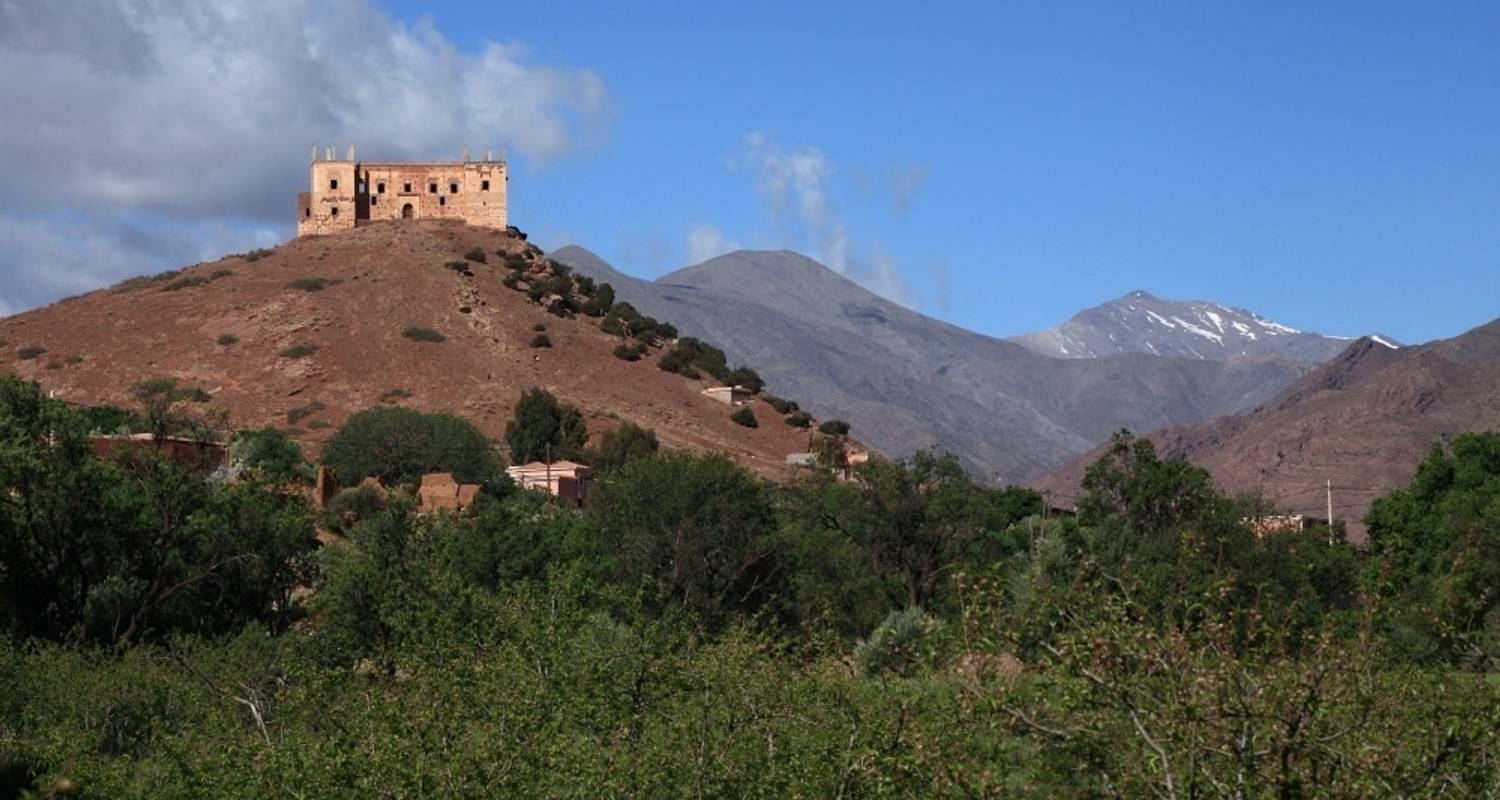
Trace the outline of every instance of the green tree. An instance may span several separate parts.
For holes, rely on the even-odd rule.
[[[355,413],[336,431],[323,450],[322,463],[333,469],[343,485],[351,486],[372,475],[388,485],[418,482],[424,473],[451,472],[459,482],[493,485],[500,481],[501,471],[490,441],[468,421],[447,413],[423,413],[403,407],[379,406]]]
[[[258,430],[247,430],[239,432],[231,442],[229,450],[231,458],[272,481],[283,482],[305,481],[310,477],[307,463],[303,457],[300,446],[283,432],[273,427],[268,426]]]
[[[601,437],[598,446],[589,451],[588,462],[592,467],[601,472],[613,469],[635,460],[648,457],[656,453],[661,446],[654,431],[624,420],[618,427],[606,431]]]
[[[1366,517],[1372,561],[1364,579],[1369,589],[1386,599],[1385,615],[1412,655],[1425,646],[1450,655],[1500,661],[1500,433],[1479,433],[1456,436],[1448,448],[1436,444],[1418,468],[1410,485],[1376,499]]]
[[[570,404],[562,403],[551,393],[541,388],[534,388],[523,392],[516,406],[514,417],[507,425],[505,434],[513,463],[521,464],[535,461],[580,460],[585,457],[584,449],[588,439],[586,424],[580,411]]]
[[[724,456],[669,453],[624,464],[596,489],[588,510],[604,541],[613,548],[617,579],[625,585],[644,585],[653,608],[687,610],[709,625],[722,625],[732,612],[753,613],[776,597],[784,575],[774,544],[775,519],[765,490],[755,478]]]

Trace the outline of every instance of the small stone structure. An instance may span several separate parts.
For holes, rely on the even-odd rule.
[[[298,236],[344,232],[371,220],[419,219],[454,219],[476,226],[504,229],[507,225],[507,164],[503,159],[493,160],[488,152],[482,161],[470,160],[467,154],[458,162],[357,162],[352,145],[343,159],[336,159],[333,148],[327,148],[322,159],[314,146],[310,167],[310,191],[297,195]]]
[[[440,510],[461,511],[469,507],[479,494],[480,486],[476,484],[458,484],[452,473],[429,473],[422,476],[418,491],[419,509],[424,512]]]
[[[211,471],[228,463],[227,447],[221,443],[205,441],[191,437],[173,436],[155,437],[150,432],[125,435],[97,435],[92,437],[92,444],[96,457],[106,459],[124,454],[154,452],[161,454],[164,458],[193,468]]]

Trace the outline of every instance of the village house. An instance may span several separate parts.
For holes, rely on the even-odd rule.
[[[227,465],[229,452],[224,444],[190,437],[174,436],[155,436],[150,433],[96,435],[90,438],[96,456],[105,459],[125,453],[157,452],[167,459],[188,466],[211,471]]]
[[[456,219],[474,226],[504,229],[507,225],[507,165],[503,159],[496,161],[488,151],[482,161],[471,160],[466,152],[457,162],[357,162],[352,145],[343,159],[335,159],[333,148],[327,148],[322,159],[314,146],[310,166],[310,190],[297,195],[297,232],[299,236],[341,232],[374,220],[421,219]]]
[[[551,463],[533,462],[506,468],[507,473],[521,488],[540,490],[580,507],[586,502],[591,482],[591,471],[588,466],[564,460]]]
[[[728,405],[741,405],[750,401],[752,397],[750,390],[741,386],[720,386],[703,389],[702,394],[718,402]]]

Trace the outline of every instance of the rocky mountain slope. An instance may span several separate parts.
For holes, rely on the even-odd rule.
[[[1163,454],[1184,457],[1208,469],[1221,486],[1234,492],[1259,492],[1281,507],[1322,517],[1326,509],[1325,481],[1333,481],[1334,518],[1349,521],[1352,536],[1362,538],[1361,520],[1372,498],[1408,483],[1418,462],[1433,444],[1464,432],[1500,429],[1500,323],[1500,319],[1451,339],[1396,350],[1368,336],[1353,343],[1334,359],[1301,378],[1269,401],[1243,413],[1195,425],[1172,427],[1149,434]],[[1034,484],[1065,501],[1076,495],[1079,478],[1096,453],[1091,452]]]
[[[1209,360],[1226,360],[1239,357],[1280,356],[1316,364],[1323,363],[1348,346],[1352,339],[1301,331],[1261,317],[1250,311],[1201,300],[1184,301],[1164,300],[1138,290],[1112,301],[1082,311],[1058,327],[1010,338],[1014,341],[1042,355],[1060,358],[1092,358],[1131,352]],[[1397,344],[1386,336],[1381,341]]]
[[[863,440],[885,454],[898,456],[933,445],[957,453],[972,471],[988,479],[1018,482],[1059,466],[1122,427],[1146,430],[1169,424],[1202,420],[1261,403],[1310,368],[1305,363],[1285,358],[1242,359],[1230,362],[1124,353],[1096,359],[1048,359],[1017,344],[983,336],[922,315],[878,297],[813,260],[792,252],[740,251],[648,281],[626,276],[583,248],[565,246],[551,256],[598,280],[612,283],[622,299],[724,349],[735,360],[753,364],[778,392],[785,392],[820,415],[848,419]]]
[[[154,278],[139,279],[0,320],[0,369],[36,380],[68,402],[130,405],[129,386],[146,377],[172,376],[209,392],[209,405],[227,408],[236,427],[271,425],[289,429],[313,453],[350,413],[384,402],[458,413],[498,440],[522,389],[540,385],[581,408],[595,433],[626,419],[654,429],[667,447],[723,451],[766,476],[786,474],[785,455],[807,449],[807,433],[790,427],[763,401],[752,404],[760,426],[752,430],[729,421],[730,409],[699,394],[705,383],[658,370],[656,348],[634,363],[611,355],[621,339],[600,331],[594,317],[562,319],[502,283],[508,273],[496,252],[521,253],[526,243],[500,232],[435,221],[374,223],[348,233],[291,240],[259,258],[230,257]],[[487,264],[468,263],[472,275],[444,266],[475,247],[488,253]],[[437,330],[444,341],[417,341],[403,334],[413,326]],[[545,325],[551,348],[531,348],[536,325]]]

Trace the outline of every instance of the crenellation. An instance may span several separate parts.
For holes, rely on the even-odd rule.
[[[310,170],[310,191],[297,195],[298,235],[317,235],[349,230],[370,220],[426,219],[457,219],[472,225],[504,229],[508,223],[507,205],[508,177],[506,161],[492,160],[487,150],[484,161],[470,161],[466,148],[461,162],[362,162],[354,160],[354,148],[350,146],[345,160],[335,160],[332,146],[325,151],[326,158],[318,159],[315,145]]]

